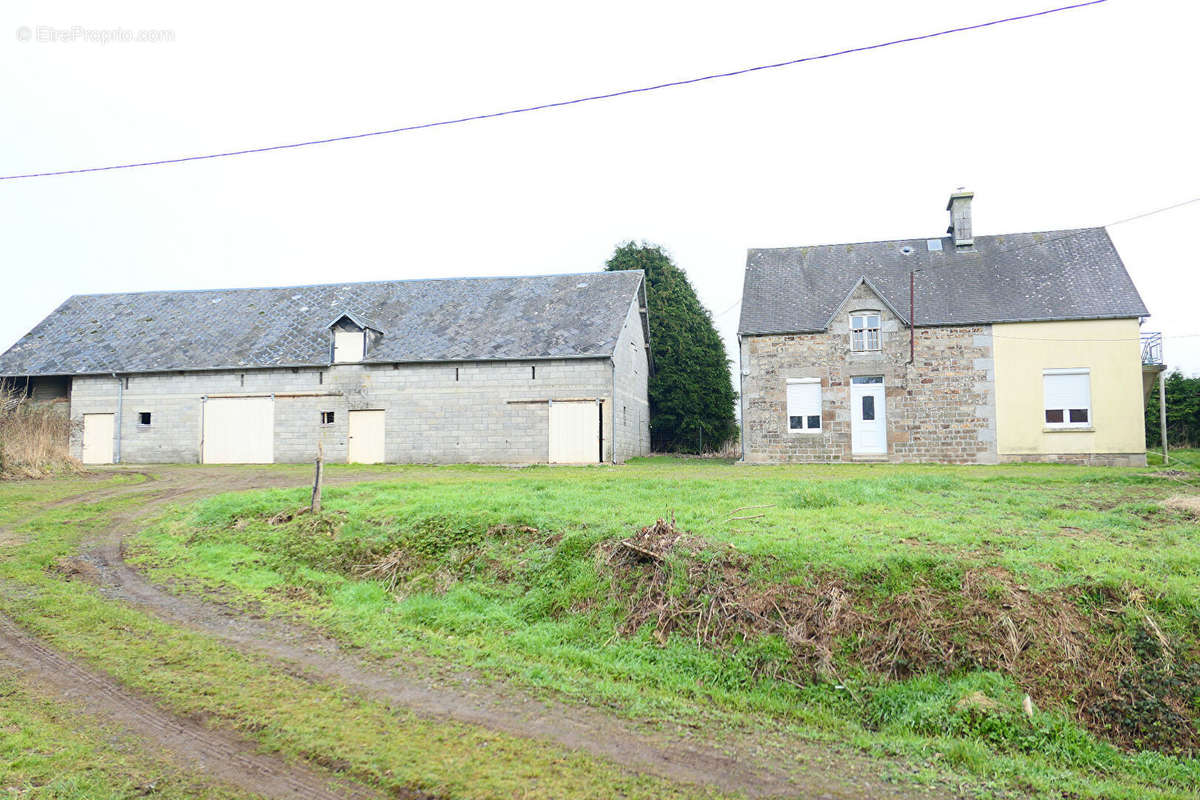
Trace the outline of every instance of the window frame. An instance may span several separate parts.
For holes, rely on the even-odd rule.
[[[145,411],[138,411],[138,419],[137,426],[143,428],[148,428],[152,426],[153,412]]]
[[[1084,367],[1074,368],[1051,368],[1043,369],[1043,386],[1042,423],[1045,430],[1085,430],[1094,428],[1094,423],[1090,368]],[[1085,406],[1051,408],[1048,403],[1046,388],[1046,378],[1051,377],[1071,375],[1084,375],[1087,379],[1087,401]],[[1071,412],[1083,410],[1087,418],[1082,422],[1071,422]],[[1063,418],[1061,422],[1051,422],[1047,417],[1050,412],[1061,412]]]
[[[823,390],[820,378],[786,378],[785,383],[785,426],[788,434],[808,435],[823,433]],[[791,392],[789,388],[794,385],[816,386],[816,413],[804,413],[796,415],[791,414]],[[800,427],[792,427],[792,421],[793,415],[800,420]],[[817,423],[815,427],[810,424],[815,417]]]
[[[324,427],[336,425],[336,411],[323,411],[320,412],[320,418],[321,420],[320,425]]]
[[[850,312],[848,316],[849,321],[850,345],[851,352],[878,352],[882,350],[882,310],[868,309],[861,309]],[[855,318],[862,319],[862,327],[856,327]],[[872,326],[868,322],[872,317],[876,319],[876,325]]]

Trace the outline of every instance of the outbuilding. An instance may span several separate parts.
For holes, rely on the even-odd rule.
[[[643,273],[626,271],[542,276],[391,281],[291,287],[73,295],[0,358],[0,378],[39,401],[61,403],[75,422],[71,453],[86,463],[286,463],[312,460],[321,444],[327,460],[363,463],[616,463],[649,452],[648,380],[651,364]]]

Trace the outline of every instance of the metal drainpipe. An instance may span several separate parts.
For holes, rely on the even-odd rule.
[[[121,464],[122,419],[123,417],[123,393],[124,381],[114,371],[113,376],[118,382],[118,403],[116,425],[116,437],[114,459],[114,463]]]
[[[616,403],[615,382],[615,357],[610,359],[612,384],[611,393],[611,411],[613,418],[613,422],[610,428],[610,446],[612,453],[609,462],[615,464],[616,452],[616,422],[615,407]]]

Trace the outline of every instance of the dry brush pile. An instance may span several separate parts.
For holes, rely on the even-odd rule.
[[[61,471],[81,471],[83,466],[69,455],[69,441],[72,428],[69,418],[52,405],[32,402],[24,393],[9,385],[0,384],[0,478],[20,478],[41,477]]]
[[[754,574],[752,559],[731,546],[715,544],[677,529],[672,521],[659,520],[630,538],[605,542],[598,549],[599,566],[612,574],[615,598],[627,608],[620,632],[628,636],[649,623],[660,644],[675,634],[729,654],[742,642],[773,635],[785,642],[791,657],[784,663],[769,659],[756,670],[759,675],[800,685],[819,679],[842,682],[838,671],[862,670],[878,679],[904,679],[927,673],[948,675],[977,668],[1006,674],[1041,706],[1061,708],[1102,737],[1125,747],[1194,754],[1200,747],[1196,729],[1200,682],[1197,653],[1172,642],[1147,610],[1145,598],[1135,589],[1073,589],[1033,592],[1002,569],[966,569],[956,587],[918,579],[909,590],[883,596],[865,583],[853,586],[835,574],[812,574],[797,584],[768,580]]]

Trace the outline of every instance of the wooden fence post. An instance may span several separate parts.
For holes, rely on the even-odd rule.
[[[323,477],[323,444],[318,443],[317,458],[316,456],[314,482],[310,507],[310,512],[314,514],[319,514],[321,510],[321,500]]]

